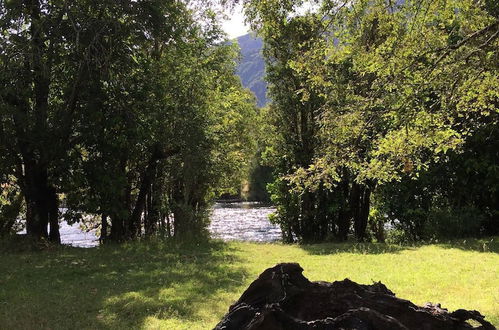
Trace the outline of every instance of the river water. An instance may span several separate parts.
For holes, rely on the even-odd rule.
[[[268,219],[268,215],[276,210],[275,208],[256,203],[216,203],[213,209],[209,230],[212,237],[227,241],[234,240],[238,241],[271,242],[281,240],[281,230],[276,226],[271,224]],[[77,224],[71,226],[64,222],[60,224],[61,243],[69,245],[87,248],[98,246],[99,243],[95,231],[83,232]]]
[[[209,230],[213,238],[219,238],[226,241],[231,240],[261,242],[271,242],[281,240],[281,231],[279,227],[271,224],[268,218],[269,214],[275,211],[275,208],[255,203],[217,203],[214,207],[209,228]]]

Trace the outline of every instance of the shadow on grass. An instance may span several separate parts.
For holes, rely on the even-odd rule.
[[[144,320],[150,316],[160,319],[175,319],[181,322],[190,321],[195,322],[201,319],[200,310],[208,308],[216,302],[215,293],[221,290],[227,292],[240,286],[246,274],[243,268],[229,266],[239,260],[234,255],[234,249],[221,242],[211,242],[200,245],[177,247],[173,247],[173,251],[168,249],[155,250],[153,254],[132,249],[126,252],[126,266],[119,273],[113,272],[106,274],[119,283],[121,277],[128,282],[117,293],[103,300],[103,307],[106,312],[104,324],[112,328],[136,328],[142,325]]]
[[[312,255],[325,255],[345,253],[370,255],[389,254],[395,254],[407,250],[412,250],[428,246],[435,246],[446,249],[459,249],[467,251],[499,253],[499,237],[491,237],[493,238],[476,239],[476,238],[445,241],[420,242],[412,244],[400,244],[400,245],[380,243],[354,243],[350,242],[342,243],[328,243],[304,245],[300,245],[300,248]]]
[[[413,249],[413,246],[392,245],[381,243],[350,243],[328,243],[305,245],[300,245],[300,247],[308,253],[312,255],[324,255],[345,253],[360,254],[379,255],[377,254],[397,253],[403,250]]]
[[[452,249],[450,248],[458,249],[466,251],[485,252],[491,253],[499,253],[499,237],[490,237],[488,238],[484,238],[478,239],[474,238],[454,240],[450,241],[442,242],[435,242],[434,244],[440,247],[445,248]]]
[[[227,302],[220,302],[216,293],[238,290],[246,274],[237,259],[234,248],[222,242],[209,242],[200,244],[180,245],[152,242],[88,249],[62,248],[58,251],[38,252],[27,255],[12,255],[4,260],[10,265],[8,273],[0,274],[0,283],[6,284],[0,291],[0,328],[12,326],[29,329],[97,328],[108,329],[141,329],[149,317],[159,320],[174,320],[180,324],[184,322],[198,322],[211,312],[215,320],[229,308]],[[210,310],[218,301],[220,307]],[[9,305],[2,306],[2,300],[8,301]]]

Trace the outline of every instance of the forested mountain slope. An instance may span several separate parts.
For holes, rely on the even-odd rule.
[[[250,89],[254,93],[257,98],[258,106],[263,107],[269,102],[266,96],[267,85],[264,80],[265,70],[265,66],[262,51],[263,43],[261,38],[256,37],[251,34],[247,34],[236,39],[241,49],[241,61],[237,69],[237,73],[241,79],[243,86]]]

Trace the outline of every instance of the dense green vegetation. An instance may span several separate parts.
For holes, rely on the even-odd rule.
[[[59,242],[60,203],[68,210],[64,216],[69,223],[81,221],[87,215],[92,216],[91,227],[100,224],[102,240],[122,241],[152,235],[187,237],[203,235],[207,220],[207,211],[214,196],[238,190],[248,171],[255,148],[257,110],[253,96],[242,87],[235,73],[238,56],[237,46],[229,45],[219,25],[221,14],[209,6],[203,9],[196,1],[80,1],[0,1],[0,135],[1,233],[6,234],[16,231],[12,220],[22,211],[28,235]]]
[[[211,329],[252,281],[266,268],[281,262],[299,262],[305,270],[304,274],[311,280],[341,280],[347,277],[360,283],[371,283],[380,280],[401,297],[422,305],[430,300],[452,310],[460,308],[480,310],[494,325],[499,326],[499,314],[497,290],[499,286],[499,239],[470,240],[424,246],[405,246],[365,243],[359,244],[277,245],[217,242],[179,245],[159,243],[137,243],[91,249],[59,248],[42,252],[0,254],[0,328],[5,329],[189,329]]]
[[[7,235],[18,231],[18,217],[24,218],[28,236],[59,242],[59,221],[80,222],[100,230],[102,241],[122,241],[154,236],[185,238],[204,236],[211,202],[217,196],[245,193],[248,198],[272,199],[278,210],[271,220],[282,227],[284,242],[344,241],[353,236],[360,241],[385,241],[385,226],[389,222],[399,240],[417,241],[435,238],[497,235],[499,228],[499,92],[499,23],[497,2],[485,0],[413,0],[396,2],[355,0],[345,5],[334,0],[314,1],[289,0],[243,1],[246,17],[261,38],[239,37],[240,48],[228,40],[220,28],[221,6],[230,6],[239,1],[172,1],[102,1],[13,0],[0,2],[0,68],[0,235]],[[240,84],[252,87],[263,105],[263,63],[260,56],[262,39],[271,104],[259,111],[254,96]]]
[[[497,234],[499,229],[499,158],[498,152],[499,94],[499,10],[496,1],[466,1],[428,0],[389,1],[382,0],[326,1],[245,1],[246,14],[263,39],[270,94],[272,103],[266,113],[270,126],[264,160],[275,168],[275,181],[268,187],[278,210],[272,220],[283,228],[285,241],[314,242],[332,239],[344,241],[353,233],[358,241],[373,240],[383,241],[385,222],[398,230],[401,240],[418,240],[439,237],[459,237]],[[313,10],[303,10],[312,2]]]

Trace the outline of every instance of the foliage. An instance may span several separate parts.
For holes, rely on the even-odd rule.
[[[473,209],[481,211],[470,228],[480,228],[479,233],[494,233],[491,224],[497,224],[496,154],[492,150],[476,145],[477,140],[487,144],[493,141],[482,132],[495,136],[497,129],[497,104],[499,23],[495,7],[486,1],[432,1],[420,0],[396,2],[358,0],[353,2],[329,1],[245,1],[247,16],[265,41],[268,77],[274,112],[277,137],[273,147],[278,165],[278,181],[271,187],[278,207],[275,219],[283,228],[285,233],[288,229],[300,238],[305,226],[321,232],[320,240],[327,236],[328,230],[337,238],[345,239],[352,220],[356,236],[361,240],[367,238],[367,220],[371,199],[386,205],[398,204],[397,216],[389,215],[391,221],[397,220],[414,239],[422,239],[425,226],[438,215],[453,210]],[[312,210],[334,209],[327,229],[317,227],[317,215],[310,217],[303,199],[317,200],[322,198],[324,191],[336,197],[328,197],[327,207],[312,201]],[[468,185],[464,173],[477,173],[475,184],[480,185],[479,181],[492,182],[478,198],[464,197],[458,186]],[[483,161],[479,171],[471,159],[478,155]],[[315,9],[306,12],[304,6],[316,3]],[[465,230],[456,230],[455,235],[471,234]],[[312,147],[308,153],[301,148],[305,143]],[[306,120],[305,109],[312,109]],[[313,129],[307,130],[307,123],[312,123]]]
[[[378,192],[378,207],[387,214],[385,221],[391,221],[412,240],[423,239],[478,236],[497,232],[498,224],[498,212],[499,198],[497,185],[499,181],[497,166],[497,136],[498,132],[495,125],[484,125],[468,138],[461,151],[448,152],[446,156],[437,162],[432,162],[427,170],[421,173],[417,179],[406,179],[381,186]]]
[[[237,52],[235,46],[229,45],[218,23],[221,13],[211,6],[202,9],[197,1],[152,1],[98,2],[81,0],[69,2],[65,1],[1,2],[0,7],[0,27],[3,32],[0,42],[1,87],[0,98],[0,155],[1,182],[17,187],[26,202],[27,231],[30,236],[58,241],[59,202],[63,201],[66,207],[65,218],[70,222],[80,221],[84,214],[101,217],[102,240],[123,241],[145,235],[197,235],[203,231],[210,201],[216,193],[238,190],[249,170],[249,160],[256,149],[254,121],[257,113],[253,97],[243,89],[235,75]]]
[[[17,193],[15,189],[7,186],[2,186],[2,190],[0,194],[0,236],[2,237],[19,231],[22,227],[18,220],[20,214],[22,210],[23,204],[23,199],[21,194]]]

